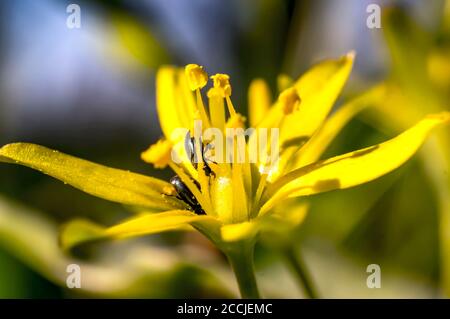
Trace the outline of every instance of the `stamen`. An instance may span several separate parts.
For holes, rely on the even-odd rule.
[[[225,114],[223,98],[221,94],[217,88],[214,87],[209,90],[207,95],[209,99],[209,108],[212,126],[221,130],[223,130],[225,125]]]
[[[192,91],[203,88],[207,83],[208,79],[208,75],[207,74],[203,69],[203,67],[196,64],[188,64],[185,68],[185,72],[188,82],[189,86]]]
[[[243,128],[245,127],[244,122],[245,124],[246,118],[245,117],[238,113],[236,113],[227,120],[225,127],[228,128]]]
[[[283,91],[279,96],[279,101],[281,104],[284,114],[290,114],[294,111],[298,109],[301,100],[295,87],[291,87]]]
[[[185,68],[185,72],[186,76],[189,86],[192,91],[196,91],[197,106],[198,112],[199,110],[201,120],[203,121],[206,128],[210,127],[208,116],[206,110],[204,106],[203,99],[201,95],[200,89],[204,87],[207,83],[208,79],[208,75],[203,69],[203,67],[196,64],[188,64]]]
[[[232,103],[230,98],[232,91],[231,85],[229,79],[231,78],[226,74],[216,74],[210,77],[213,81],[214,88],[217,88],[221,94],[226,100],[227,107],[229,112],[230,116],[234,116],[236,113],[235,109]]]
[[[205,128],[207,128],[211,127],[208,116],[206,112],[206,110],[204,106],[203,99],[201,95],[200,89],[196,89],[196,92],[197,106],[200,116],[201,119],[204,123]]]
[[[215,88],[219,89],[223,97],[231,96],[232,90],[231,91],[231,86],[229,81],[230,77],[226,74],[216,74],[210,77],[213,81],[214,88]]]
[[[229,96],[226,97],[226,102],[227,106],[230,116],[233,116],[237,114],[231,100]]]

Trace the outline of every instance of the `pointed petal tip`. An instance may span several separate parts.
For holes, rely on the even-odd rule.
[[[356,56],[356,51],[354,50],[349,51],[345,56],[348,59],[354,60]]]
[[[428,115],[427,118],[432,119],[436,119],[436,120],[445,124],[450,122],[450,112],[446,111],[443,112],[431,114]]]
[[[75,247],[80,245],[84,243],[96,240],[101,239],[103,234],[104,228],[88,220],[84,219],[77,219],[70,221],[62,226],[59,237],[59,243],[64,251],[69,251]]]

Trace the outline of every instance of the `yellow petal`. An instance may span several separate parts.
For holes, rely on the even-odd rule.
[[[153,164],[155,168],[163,168],[167,166],[171,158],[172,145],[170,141],[161,139],[156,143],[152,145],[145,151],[141,153],[141,157],[145,162]]]
[[[64,250],[69,250],[78,245],[83,243],[103,238],[104,230],[105,228],[88,220],[82,219],[76,219],[64,225],[61,233],[59,239],[60,244]]]
[[[291,200],[286,203],[283,203],[276,212],[270,215],[267,214],[245,222],[229,224],[221,226],[220,231],[222,240],[226,242],[233,242],[256,237],[260,233],[264,233],[273,236],[280,236],[280,233],[289,236],[289,231],[296,227],[303,222],[304,219],[308,210],[308,205],[305,203],[293,203]]]
[[[244,175],[244,164],[234,163],[232,165],[232,188],[234,193],[232,200],[234,201],[233,212],[233,222],[239,222],[243,221],[248,220],[249,216],[248,215],[249,208],[248,207],[247,196],[244,181],[245,176]]]
[[[439,125],[450,121],[450,112],[445,112],[437,114],[429,115],[414,126],[396,137],[383,143],[318,162],[312,164],[290,172],[269,186],[263,198],[268,200],[261,209],[260,214],[265,213],[282,200],[288,197],[302,196],[314,194],[336,189],[343,189],[366,183],[392,171],[404,163],[416,152],[432,129]]]
[[[332,107],[347,80],[352,68],[354,57],[353,51],[339,59],[325,61],[312,68],[299,78],[295,85],[301,100],[300,110],[287,117],[283,123],[281,135],[281,139],[285,140],[303,136],[311,136],[318,127],[322,124]]]
[[[294,163],[290,166],[290,170],[302,167],[318,160],[323,153],[341,130],[352,118],[367,107],[379,102],[384,98],[386,89],[384,85],[378,85],[372,89],[339,108],[316,132],[295,155]]]
[[[277,128],[279,129],[281,125],[287,118],[291,118],[293,112],[298,113],[300,102],[301,104],[301,99],[295,87],[291,87],[281,92],[273,106],[267,111],[261,121],[259,121],[256,127],[265,129],[272,128]]]
[[[271,105],[272,101],[270,90],[266,82],[262,79],[256,79],[251,82],[248,92],[249,117],[250,125],[251,127],[255,127],[264,117],[269,109]]]
[[[259,220],[253,220],[251,221],[233,224],[228,224],[221,227],[221,237],[223,241],[227,242],[231,242],[238,241],[256,236],[259,230],[260,224]]]
[[[211,199],[214,210],[220,220],[224,223],[233,223],[233,211],[234,207],[233,202],[233,186],[231,177],[220,174],[217,178],[213,179],[211,186]]]
[[[166,212],[153,214],[145,214],[130,219],[117,225],[107,228],[86,220],[75,220],[68,223],[63,228],[60,239],[61,244],[64,249],[70,249],[76,246],[87,242],[111,238],[125,238],[153,234],[168,231],[177,230],[198,221],[212,219],[205,215],[197,215],[189,211],[181,210],[175,210]]]
[[[173,188],[170,184],[161,180],[122,170],[112,168],[97,164],[62,153],[39,145],[24,143],[7,144],[0,149],[0,161],[24,165],[51,176],[85,192],[98,197],[123,204],[153,208],[157,210],[164,210],[180,208],[185,206],[174,197],[166,195],[170,193],[167,191]]]
[[[178,142],[173,139],[173,134],[177,128],[183,128],[190,129],[194,116],[192,106],[192,98],[186,90],[186,80],[180,81],[180,73],[176,68],[169,66],[164,66],[159,69],[156,78],[156,93],[157,103],[156,103],[159,120],[161,128],[166,138],[174,143]]]
[[[179,68],[181,69],[177,69],[177,91],[181,98],[182,104],[181,103],[182,109],[182,115],[184,118],[182,119],[184,124],[190,124],[187,128],[191,128],[192,123],[195,117],[196,109],[197,109],[196,102],[195,93],[194,95],[189,86],[188,80],[185,73],[183,69]]]
[[[352,52],[336,60],[328,60],[318,64],[308,71],[298,79],[293,87],[282,92],[277,101],[270,109],[262,121],[258,124],[258,128],[280,128],[280,145],[282,153],[276,169],[271,171],[268,180],[273,181],[277,179],[280,175],[287,171],[287,163],[291,161],[291,158],[303,144],[323,123],[349,76],[353,63],[354,57],[354,53]],[[298,92],[295,95],[291,92],[294,88]]]
[[[309,208],[309,204],[305,202],[298,203],[299,199],[289,199],[276,207],[275,212],[271,216],[277,219],[285,227],[280,227],[269,230],[274,230],[285,231],[289,229],[295,228],[303,222],[308,212]],[[275,224],[274,222],[270,224]]]
[[[190,223],[204,219],[208,219],[212,218],[205,215],[197,215],[189,211],[180,210],[151,214],[146,214],[129,220],[114,226],[110,227],[105,230],[105,235],[109,237],[123,238],[158,233],[165,231],[176,229],[181,226],[189,225]]]

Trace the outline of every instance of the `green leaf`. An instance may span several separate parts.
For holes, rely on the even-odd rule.
[[[131,257],[118,260],[100,256],[94,261],[87,262],[70,256],[62,251],[56,240],[59,230],[57,224],[39,211],[35,211],[4,198],[0,195],[0,246],[19,263],[25,265],[55,284],[67,289],[66,282],[67,276],[66,267],[71,264],[78,264],[82,270],[81,288],[76,292],[83,296],[111,298],[167,298],[176,296],[184,298],[195,296],[202,297],[206,296],[211,297],[226,298],[235,297],[235,287],[223,278],[213,275],[217,273],[223,274],[223,267],[215,261],[197,263],[194,257],[180,255],[176,249],[165,249],[145,242],[145,247],[139,243],[133,243],[127,246],[127,252],[123,255]],[[21,288],[30,288],[29,281],[17,281],[19,278],[12,273],[15,268],[7,269],[0,269],[6,271],[0,279],[10,279],[0,282],[2,286],[9,283],[20,287],[4,287],[9,291],[16,291]],[[84,236],[88,237],[90,228],[92,236],[97,229],[104,228],[86,224]],[[18,267],[14,262],[10,267]],[[79,238],[84,234],[78,233]]]
[[[15,143],[3,146],[0,150],[0,162],[14,163],[32,168],[62,181],[89,194],[111,201],[134,206],[147,207],[158,211],[182,208],[185,206],[173,196],[165,195],[172,187],[169,183],[161,180],[130,172],[104,166],[71,156],[39,145],[24,143]]]

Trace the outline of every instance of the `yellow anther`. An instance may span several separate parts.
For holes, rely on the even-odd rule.
[[[202,121],[203,121],[206,128],[210,127],[210,123],[204,106],[200,89],[204,87],[207,83],[208,79],[208,75],[203,69],[203,67],[196,64],[188,64],[185,68],[185,72],[188,84],[191,90],[196,92],[197,108],[199,112]]]
[[[148,163],[153,164],[155,168],[162,168],[166,167],[169,162],[171,158],[172,143],[167,140],[162,139],[152,145],[145,151],[141,153],[141,159]]]
[[[196,64],[188,64],[185,68],[185,72],[188,82],[189,86],[192,91],[203,88],[207,83],[208,79],[208,75],[207,74],[203,69],[203,67]]]
[[[214,87],[219,89],[222,95],[222,97],[227,97],[231,96],[232,91],[229,79],[231,78],[226,74],[216,74],[212,76],[210,77],[212,78]]]
[[[283,91],[279,96],[279,101],[281,104],[284,114],[289,114],[293,112],[294,110],[298,109],[300,102],[301,101],[296,89],[295,90],[294,86]]]

